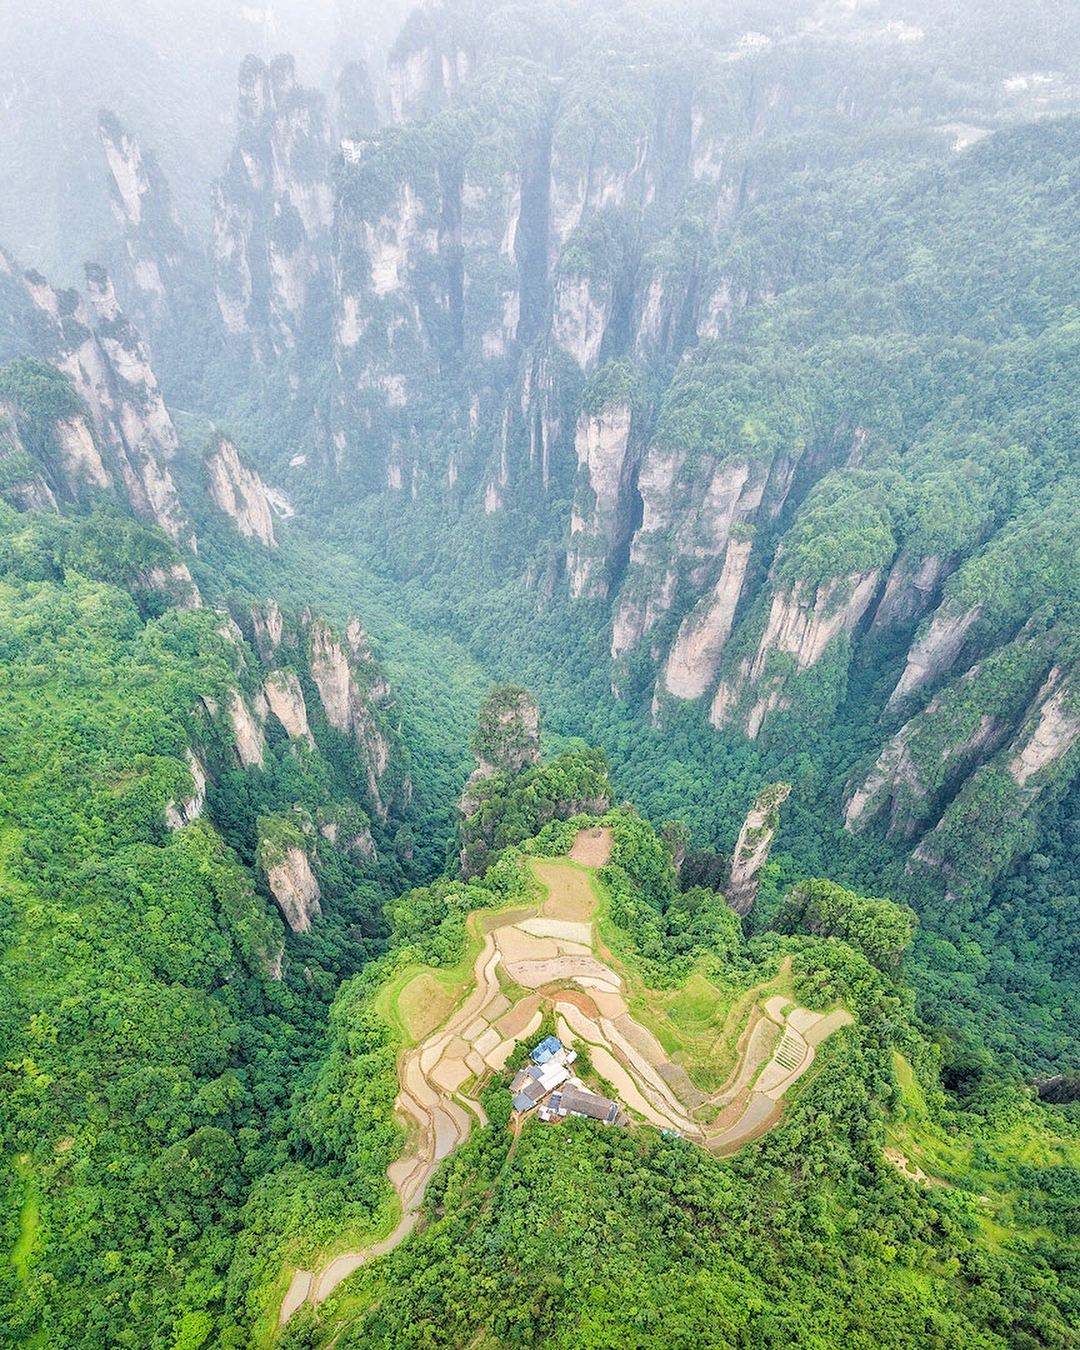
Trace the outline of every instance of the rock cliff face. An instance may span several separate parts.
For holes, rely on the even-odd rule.
[[[117,277],[126,307],[140,327],[151,338],[181,320],[182,302],[196,295],[205,302],[206,259],[185,233],[174,211],[169,185],[153,154],[146,152],[135,136],[109,111],[101,112],[98,124],[99,139],[108,169],[108,181],[113,214],[124,243],[125,263]]]
[[[312,870],[310,859],[305,851],[297,844],[285,848],[279,855],[264,863],[267,884],[292,932],[301,933],[310,930],[313,919],[321,914],[321,890]]]
[[[518,773],[527,767],[541,763],[541,744],[539,706],[529,690],[516,686],[501,686],[492,691],[481,710],[474,746],[479,766],[488,775],[500,771]]]
[[[1080,736],[1080,707],[1073,682],[1064,682],[1062,669],[1056,666],[1050,673],[1038,696],[1034,713],[1029,725],[1011,747],[1007,770],[1018,787],[1033,795],[1040,790],[1040,777],[1071,751]]]
[[[613,556],[628,540],[631,526],[629,500],[635,463],[632,447],[632,410],[628,404],[620,403],[594,414],[582,413],[577,426],[575,445],[578,462],[578,486],[570,525],[571,537],[567,555],[567,571],[571,597],[604,598],[608,592],[607,569]]]
[[[628,572],[613,619],[611,652],[615,659],[635,649],[670,611],[681,582],[696,590],[712,586],[699,603],[701,609],[689,616],[676,644],[674,671],[688,659],[694,631],[711,633],[702,644],[703,666],[686,675],[691,687],[710,685],[728,637],[719,638],[723,625],[723,606],[731,607],[732,619],[742,593],[749,558],[748,531],[761,508],[771,481],[762,466],[749,461],[721,464],[702,473],[682,448],[658,436],[647,449],[637,485],[642,504],[642,519],[631,543]],[[728,546],[734,529],[739,538],[728,559]],[[681,676],[673,675],[676,696]]]
[[[875,595],[880,573],[875,570],[836,579],[817,588],[813,595],[797,581],[789,590],[777,590],[771,598],[765,627],[752,655],[740,661],[731,678],[720,682],[710,710],[710,721],[715,728],[735,723],[743,728],[749,739],[756,739],[768,714],[791,707],[791,677],[818,664],[834,640],[855,630]]]
[[[979,606],[962,608],[945,603],[933,616],[925,630],[910,649],[904,670],[889,700],[888,706],[890,710],[902,704],[903,700],[934,681],[950,670],[962,650],[968,634],[979,619],[981,611]]]
[[[390,703],[390,689],[372,662],[370,649],[358,620],[349,621],[344,643],[322,619],[312,621],[308,631],[308,657],[310,673],[330,726],[353,739],[365,768],[370,799],[375,813],[385,820],[391,799],[384,797],[381,785],[397,749],[396,735],[384,724],[383,715]],[[407,783],[397,790],[408,792]]]
[[[726,903],[739,915],[747,915],[753,907],[757,895],[760,872],[766,864],[778,821],[779,809],[792,790],[788,783],[771,785],[760,793],[748,813],[740,832],[733,857],[725,892]]]
[[[194,536],[176,491],[168,464],[178,447],[175,430],[162,398],[145,345],[121,312],[109,277],[99,267],[86,267],[87,303],[74,291],[57,292],[35,272],[21,274],[6,260],[11,284],[4,290],[10,325],[28,337],[32,352],[65,375],[76,397],[70,412],[55,421],[56,467],[66,499],[78,502],[88,490],[115,494],[127,501],[136,514],[156,521],[173,540],[194,547]]]
[[[479,799],[473,789],[500,771],[513,775],[542,762],[539,706],[530,691],[518,686],[500,686],[491,691],[481,711],[473,744],[477,767],[467,781],[459,802],[459,810],[466,819],[478,810]]]
[[[265,701],[260,697],[252,707],[238,690],[233,690],[227,708],[236,755],[240,766],[246,768],[263,768],[266,746],[263,726],[265,722]]]
[[[264,691],[269,708],[291,739],[305,741],[309,747],[314,746],[314,740],[308,724],[306,706],[299,680],[295,672],[280,670],[271,673],[266,680]]]
[[[206,799],[207,773],[197,755],[188,747],[185,755],[191,775],[191,791],[189,795],[177,801],[171,802],[166,806],[165,813],[166,823],[171,830],[179,829],[202,816]]]
[[[20,510],[58,511],[57,498],[45,477],[44,468],[36,457],[27,450],[18,429],[19,407],[13,400],[2,400],[0,404],[0,480],[3,484],[0,494],[7,502]]]
[[[974,773],[946,809],[936,827],[924,836],[912,854],[912,862],[942,873],[953,887],[971,885],[995,875],[1030,836],[1038,800],[1049,788],[1074,775],[1080,755],[1080,708],[1076,670],[1054,665],[1036,694],[1017,734],[1003,750]]]
[[[943,582],[951,570],[948,560],[932,555],[917,561],[905,556],[898,558],[890,572],[884,592],[875,611],[871,631],[909,627],[919,622],[932,607]]]
[[[210,497],[216,506],[232,519],[242,536],[256,539],[266,547],[275,548],[274,519],[262,481],[257,471],[242,459],[234,443],[226,436],[217,434],[203,459]]]
[[[324,303],[329,291],[328,242],[333,216],[333,190],[330,177],[331,141],[329,122],[321,96],[298,87],[293,59],[282,56],[268,65],[250,56],[240,69],[238,101],[239,135],[225,175],[214,185],[211,262],[218,305],[227,332],[246,338],[259,356],[280,355],[294,347],[308,321],[309,309]]]
[[[698,699],[713,687],[720,662],[733,628],[737,607],[744,587],[752,546],[750,540],[731,540],[725,549],[723,570],[714,587],[682,622],[663,671],[663,683],[668,693],[680,699]]]

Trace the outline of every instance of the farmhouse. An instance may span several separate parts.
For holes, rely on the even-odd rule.
[[[539,1117],[546,1121],[574,1115],[610,1122],[625,1120],[617,1103],[590,1091],[579,1079],[571,1076],[570,1067],[577,1058],[576,1052],[564,1046],[556,1036],[547,1036],[530,1053],[531,1063],[517,1072],[511,1084],[514,1108],[523,1115],[537,1107]]]

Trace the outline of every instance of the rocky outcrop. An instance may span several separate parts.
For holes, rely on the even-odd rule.
[[[251,616],[257,650],[264,664],[269,667],[275,665],[286,635],[286,626],[284,617],[280,608],[275,600],[271,598],[262,605],[253,607]]]
[[[186,564],[180,560],[171,564],[158,566],[132,575],[126,581],[127,588],[136,594],[154,594],[166,597],[170,604],[182,609],[196,609],[202,607],[202,597]]]
[[[56,497],[44,475],[43,467],[35,456],[28,452],[19,434],[17,423],[19,409],[14,402],[0,400],[0,494],[2,498],[19,510],[59,511]]]
[[[358,620],[350,620],[343,643],[325,621],[317,619],[311,623],[308,633],[309,669],[330,726],[353,739],[365,768],[369,794],[374,811],[384,820],[388,813],[388,803],[380,792],[380,783],[390,764],[396,741],[383,725],[378,708],[389,699],[389,686],[371,663],[371,652]]]
[[[594,369],[598,363],[605,334],[611,318],[614,296],[614,287],[589,277],[569,274],[561,277],[555,288],[552,324],[552,337],[555,345],[569,356],[584,373]]]
[[[54,434],[62,491],[69,500],[80,500],[86,491],[117,493],[141,516],[155,520],[174,540],[194,547],[194,537],[173,483],[168,463],[177,450],[178,440],[141,338],[124,317],[107,274],[97,266],[86,267],[87,305],[75,291],[56,292],[37,272],[18,273],[9,260],[4,299],[10,310],[7,321],[28,338],[34,354],[64,374],[75,396],[72,406],[57,419]]]
[[[636,648],[671,608],[681,579],[697,590],[713,584],[715,601],[721,600],[715,589],[722,585],[729,598],[737,579],[739,592],[734,598],[737,605],[745,575],[738,577],[741,549],[731,555],[729,571],[727,549],[734,528],[751,525],[766,498],[771,476],[761,465],[748,461],[721,463],[703,475],[692,465],[685,450],[658,435],[645,453],[637,485],[642,500],[642,518],[631,544],[628,573],[613,621],[611,652],[615,658]],[[707,628],[708,600],[696,616],[690,616],[679,661],[685,660],[690,633],[704,621]],[[694,676],[694,685],[704,679],[704,671]],[[715,638],[705,643],[706,657]]]
[[[1076,672],[1055,664],[1036,694],[1017,734],[999,755],[976,771],[949,805],[934,830],[924,836],[912,854],[912,861],[945,875],[952,887],[966,887],[998,874],[1024,844],[1030,846],[1037,807],[1047,789],[1068,780],[1080,760],[1080,708]]]
[[[166,824],[170,830],[176,830],[181,828],[202,816],[206,800],[207,774],[205,768],[194,751],[189,748],[185,751],[185,756],[191,776],[191,788],[189,794],[166,805],[165,812]]]
[[[523,687],[506,685],[493,688],[481,710],[473,743],[477,766],[467,781],[458,804],[463,817],[468,818],[478,810],[480,798],[476,791],[478,786],[500,772],[516,774],[541,762],[541,741],[539,706],[530,692]]]
[[[902,554],[893,565],[872,621],[871,633],[891,628],[905,628],[919,622],[932,606],[944,580],[951,570],[949,560],[931,555],[918,560]]]
[[[758,795],[741,828],[732,861],[724,896],[729,907],[742,917],[750,912],[756,899],[761,871],[765,866],[778,823],[779,808],[791,792],[791,784],[779,783],[766,788]]]
[[[635,463],[631,448],[633,413],[628,403],[619,403],[595,413],[582,413],[577,426],[575,445],[578,462],[578,484],[570,525],[571,537],[567,552],[567,570],[570,593],[573,598],[604,598],[608,591],[607,569],[613,554],[628,540],[631,527],[629,495]]]
[[[379,859],[368,819],[354,807],[336,805],[319,811],[319,830],[324,839],[335,846],[373,861]]]
[[[663,684],[668,693],[680,699],[698,699],[713,687],[722,657],[733,628],[736,611],[743,590],[753,542],[748,539],[733,540],[726,545],[723,571],[714,587],[682,622],[663,671]]]
[[[233,690],[230,695],[227,710],[237,760],[242,768],[263,768],[266,746],[263,726],[265,715],[259,716],[260,708],[252,709],[239,690]]]
[[[757,737],[769,713],[792,706],[787,686],[791,674],[806,671],[818,663],[835,638],[853,633],[873,599],[880,575],[876,568],[870,572],[841,577],[822,584],[812,591],[799,582],[773,593],[765,625],[752,656],[743,659],[729,679],[720,682],[710,710],[710,721],[715,728],[738,723],[751,741]],[[791,672],[770,673],[777,656],[790,658]]]
[[[1080,700],[1072,683],[1064,681],[1062,668],[1054,666],[1037,697],[1035,710],[1028,726],[1009,750],[1008,772],[1019,788],[1032,795],[1039,791],[1043,775],[1061,760],[1075,745],[1080,734]]]
[[[297,845],[288,846],[275,860],[264,864],[267,884],[293,934],[310,931],[313,918],[321,915],[321,891],[307,854]]]
[[[904,699],[931,684],[951,669],[963,648],[969,633],[980,617],[981,606],[964,607],[946,601],[935,613],[908,653],[905,668],[889,699],[887,707],[890,711],[900,705]]]
[[[293,671],[277,670],[269,675],[264,686],[264,692],[270,710],[280,723],[290,739],[305,741],[310,748],[314,745],[314,739],[308,725],[306,705],[298,677]]]
[[[266,547],[275,548],[274,519],[261,478],[256,470],[241,458],[236,446],[228,437],[218,434],[214,438],[203,460],[210,498],[215,505],[232,519],[243,537],[257,540]]]
[[[497,772],[520,773],[524,768],[541,763],[541,743],[539,706],[530,692],[522,687],[509,685],[495,688],[490,693],[481,711],[473,744],[479,767],[488,775]]]
[[[218,307],[227,332],[249,338],[257,356],[279,355],[293,348],[308,322],[308,315],[329,297],[329,234],[333,219],[333,187],[330,175],[332,144],[329,122],[322,96],[298,86],[292,57],[280,56],[268,65],[249,56],[240,69],[238,99],[239,134],[225,176],[213,186],[213,227],[210,254]]]
[[[207,299],[205,258],[188,238],[175,215],[169,186],[155,159],[110,111],[101,111],[98,122],[99,139],[108,169],[110,197],[114,216],[124,242],[125,260],[117,279],[127,307],[145,333],[155,338],[163,329],[184,321],[183,307],[197,297],[204,305]]]
[[[935,695],[926,708],[902,726],[883,748],[870,772],[857,780],[845,803],[845,829],[855,832],[886,812],[889,835],[909,837],[933,825],[973,772],[1018,733],[1053,661],[1042,634],[1037,631],[1020,634],[1016,640],[985,658]]]

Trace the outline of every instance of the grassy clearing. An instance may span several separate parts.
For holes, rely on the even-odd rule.
[[[21,1155],[14,1163],[13,1170],[17,1179],[21,1184],[24,1196],[19,1215],[19,1235],[9,1257],[18,1277],[24,1286],[30,1283],[29,1259],[33,1250],[40,1225],[40,1211],[38,1187],[27,1156]]]
[[[987,1244],[994,1250],[1017,1240],[1053,1239],[1048,1230],[1032,1228],[1015,1220],[1014,1207],[1021,1194],[1015,1184],[1013,1167],[1020,1164],[1044,1168],[1064,1166],[1080,1167],[1080,1136],[1056,1130],[1053,1115],[1034,1105],[1016,1123],[988,1137],[973,1137],[967,1134],[948,1134],[934,1123],[922,1089],[907,1059],[894,1051],[894,1068],[901,1093],[901,1105],[894,1119],[886,1127],[886,1145],[897,1149],[934,1182],[950,1185],[971,1195],[975,1202],[975,1214]]]

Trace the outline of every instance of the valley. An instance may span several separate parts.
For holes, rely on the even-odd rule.
[[[1071,0],[783,0],[425,0],[406,17],[363,0],[174,6],[160,21],[52,0],[22,12],[0,41],[0,144],[15,146],[0,184],[0,475],[0,1350],[835,1350],[1080,1350],[1080,393],[1080,170],[1080,12]]]

